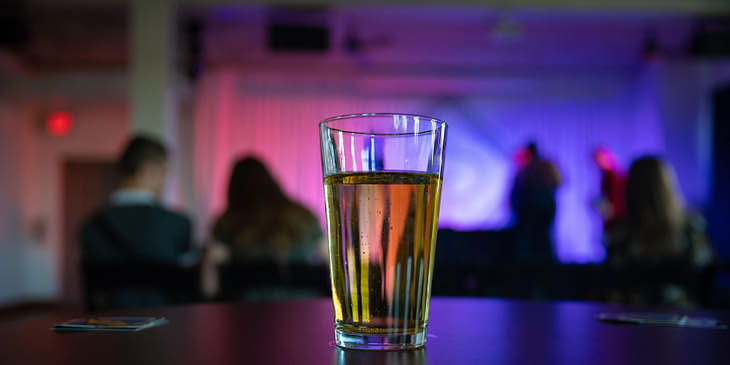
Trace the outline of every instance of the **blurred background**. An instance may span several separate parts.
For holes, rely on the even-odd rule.
[[[513,223],[509,195],[526,146],[532,141],[559,172],[562,181],[555,191],[555,220],[550,234],[555,259],[566,267],[596,267],[607,260],[603,220],[597,202],[601,198],[602,173],[593,154],[600,148],[612,157],[611,168],[626,174],[633,159],[648,154],[660,156],[675,169],[677,188],[687,207],[705,218],[707,235],[720,265],[730,258],[728,177],[730,108],[730,3],[719,0],[626,2],[553,0],[463,2],[434,1],[427,5],[366,5],[356,1],[325,5],[304,1],[278,1],[276,6],[210,0],[119,1],[27,1],[3,1],[0,12],[0,308],[26,303],[80,308],[83,298],[78,233],[81,221],[104,203],[117,182],[115,163],[127,140],[138,132],[161,139],[169,149],[168,176],[163,201],[192,219],[194,244],[203,247],[216,216],[225,208],[227,186],[232,164],[241,156],[254,155],[264,162],[287,195],[313,212],[325,229],[317,122],[332,115],[368,112],[398,112],[431,115],[450,123],[436,262],[443,266],[468,261],[473,272],[452,274],[453,281],[439,284],[437,265],[433,295],[509,295],[486,288],[482,276],[502,250],[483,248],[510,245],[504,234]],[[722,307],[730,286],[730,276],[718,269],[707,282],[713,299],[703,304]],[[544,287],[526,296],[554,298]],[[570,292],[568,298],[591,299]]]

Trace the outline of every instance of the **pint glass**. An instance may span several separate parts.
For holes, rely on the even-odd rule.
[[[329,263],[335,321],[335,339],[338,346],[346,348],[395,350],[417,348],[425,345],[440,198],[447,124],[435,118],[417,115],[374,113],[339,116],[326,119],[320,123],[320,139],[329,250]]]

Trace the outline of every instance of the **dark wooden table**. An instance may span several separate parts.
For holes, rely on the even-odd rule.
[[[598,313],[624,311],[628,308],[592,303],[564,302],[536,302],[487,299],[459,299],[433,298],[428,341],[425,349],[408,352],[377,352],[342,350],[333,345],[332,307],[329,299],[279,302],[204,304],[130,312],[125,314],[166,316],[171,321],[167,325],[134,333],[54,333],[49,328],[56,323],[70,318],[60,317],[6,324],[0,328],[0,364],[309,364],[643,364],[730,364],[730,330],[675,328],[605,324],[594,319]],[[689,312],[714,316],[730,324],[730,312]]]

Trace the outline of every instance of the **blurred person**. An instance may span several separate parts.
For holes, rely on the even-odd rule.
[[[624,190],[626,179],[625,173],[619,167],[615,157],[611,151],[604,147],[598,147],[593,154],[593,159],[601,172],[600,194],[594,203],[596,209],[602,217],[603,227],[604,242],[612,241],[615,230],[616,224],[624,218],[625,212],[625,203]]]
[[[701,214],[686,209],[681,195],[677,188],[676,177],[673,168],[662,159],[652,156],[645,156],[633,161],[628,174],[625,191],[626,203],[626,213],[613,240],[607,245],[608,263],[614,265],[624,265],[637,264],[646,266],[657,265],[672,265],[677,268],[699,268],[709,265],[713,259],[713,253],[705,234],[705,223]],[[646,292],[614,293],[614,299],[635,304],[654,304],[678,306],[685,306],[694,304],[684,289],[673,285],[666,285],[659,294]]]
[[[287,197],[263,163],[256,158],[246,157],[236,162],[233,168],[228,187],[226,209],[213,224],[212,235],[214,241],[204,263],[203,291],[208,296],[215,296],[219,288],[216,266],[222,264],[245,265],[249,264],[272,263],[283,273],[289,264],[312,264],[319,263],[325,255],[323,251],[325,247],[319,222],[313,213],[303,206]],[[308,295],[296,288],[264,287],[242,293],[231,293],[241,299],[271,299]]]
[[[604,220],[604,224],[609,225],[624,217],[625,212],[624,187],[626,178],[625,173],[621,171],[614,156],[607,148],[600,147],[593,152],[593,158],[601,173],[600,195],[596,204],[598,210]]]
[[[84,263],[97,265],[134,263],[141,262],[175,266],[186,266],[191,264],[191,222],[186,216],[172,211],[161,205],[160,200],[167,171],[167,150],[162,143],[154,139],[142,136],[136,136],[130,140],[118,161],[118,168],[121,176],[119,187],[111,194],[107,205],[91,216],[83,223],[80,235]],[[110,293],[109,303],[114,307],[131,307],[168,304],[169,300],[163,293],[139,288],[127,290],[116,290]]]
[[[552,264],[556,262],[552,242],[552,228],[556,211],[556,191],[562,181],[560,175],[554,164],[540,156],[536,142],[530,142],[527,146],[519,155],[519,161],[522,165],[516,174],[510,195],[510,203],[513,217],[514,255],[515,259],[521,262],[535,264]]]

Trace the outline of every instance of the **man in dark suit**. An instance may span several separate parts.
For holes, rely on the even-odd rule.
[[[121,176],[119,188],[111,194],[108,204],[85,221],[81,230],[81,240],[87,285],[90,279],[103,283],[104,278],[87,276],[104,272],[103,268],[118,265],[133,265],[143,262],[146,269],[183,267],[189,259],[191,246],[191,223],[187,217],[164,208],[159,201],[165,181],[167,158],[167,151],[161,143],[150,138],[138,136],[132,139],[125,149],[118,163]],[[132,286],[107,291],[103,306],[117,308],[170,304],[172,300],[168,294],[149,287]],[[88,268],[97,268],[96,272]],[[90,305],[88,297],[86,305]]]

